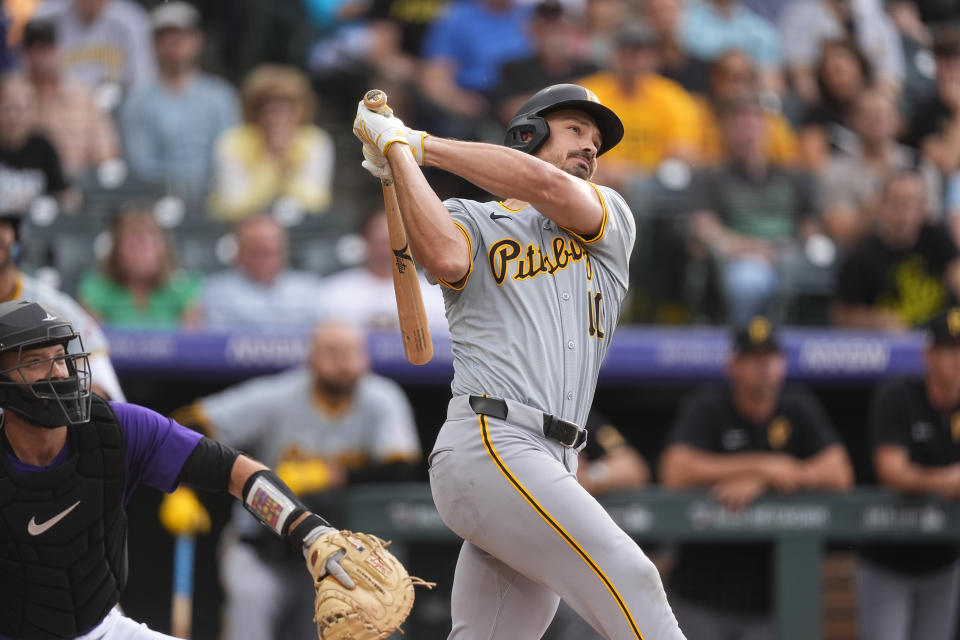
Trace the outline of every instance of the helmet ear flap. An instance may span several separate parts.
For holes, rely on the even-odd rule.
[[[549,127],[544,117],[531,114],[527,114],[513,118],[505,134],[505,145],[529,154],[535,153],[549,137]],[[525,134],[530,134],[530,139],[524,140]]]

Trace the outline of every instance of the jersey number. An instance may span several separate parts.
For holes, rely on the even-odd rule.
[[[599,292],[588,291],[589,336],[599,339],[603,339],[606,333],[601,329],[602,317],[602,294]]]

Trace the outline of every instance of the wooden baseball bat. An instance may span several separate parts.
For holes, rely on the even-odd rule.
[[[171,610],[171,631],[173,636],[179,638],[190,639],[192,630],[193,586],[195,543],[194,535],[181,534],[176,537],[175,542],[173,585],[173,590]]]
[[[410,251],[393,180],[384,178],[381,182],[388,225],[391,250],[395,259],[393,272],[393,277],[399,323],[405,353],[407,360],[416,365],[424,365],[433,357],[433,346],[422,298],[418,274]],[[364,105],[372,111],[381,113],[387,104],[387,96],[383,91],[374,89],[367,92],[364,97]]]

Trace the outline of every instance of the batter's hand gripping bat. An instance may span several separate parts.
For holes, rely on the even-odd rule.
[[[381,182],[389,231],[390,244],[394,257],[393,277],[399,323],[405,354],[408,360],[415,365],[423,365],[431,360],[433,353],[433,347],[423,302],[418,275],[409,247],[393,180],[389,178],[382,178]],[[364,94],[364,107],[381,114],[387,103],[387,96],[382,90],[373,89]]]

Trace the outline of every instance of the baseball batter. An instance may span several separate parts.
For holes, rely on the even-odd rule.
[[[542,637],[561,597],[606,639],[683,639],[655,568],[635,543],[576,480],[577,454],[588,436],[583,428],[592,401],[599,367],[607,351],[628,284],[628,263],[635,236],[634,216],[618,192],[591,183],[598,156],[618,144],[624,129],[617,115],[581,86],[566,84],[547,87],[525,103],[508,126],[505,146],[442,139],[406,128],[400,120],[359,107],[354,130],[364,144],[365,167],[378,177],[394,178],[410,246],[418,261],[443,285],[452,342],[455,371],[447,417],[429,459],[432,495],[444,523],[464,539],[453,585],[451,640],[512,640]],[[486,203],[457,199],[440,202],[417,165],[440,166],[507,200]]]

